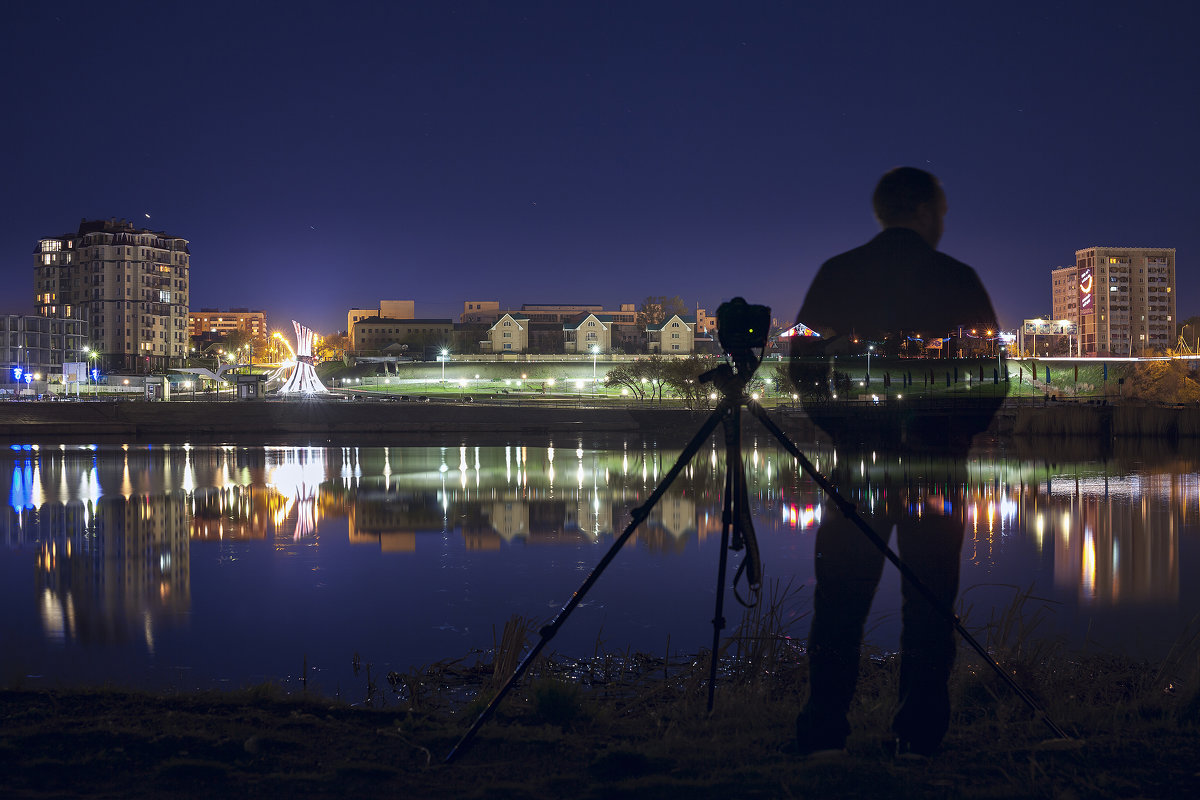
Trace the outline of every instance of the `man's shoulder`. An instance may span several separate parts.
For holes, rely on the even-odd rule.
[[[917,232],[904,228],[887,228],[877,234],[871,239],[861,245],[829,258],[822,266],[866,265],[901,261],[947,259],[955,261],[929,245]]]
[[[974,268],[966,263],[947,254],[941,251],[935,251],[935,256],[940,266],[947,269],[959,270],[975,272]]]

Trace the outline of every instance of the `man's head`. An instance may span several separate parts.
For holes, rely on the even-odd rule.
[[[947,209],[945,194],[937,178],[929,172],[911,167],[897,167],[884,174],[877,185],[873,195],[873,207],[876,218],[883,227],[900,227],[912,229],[921,235],[932,247],[936,247],[943,233],[943,222]]]

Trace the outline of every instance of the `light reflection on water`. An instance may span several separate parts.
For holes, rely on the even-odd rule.
[[[511,613],[546,620],[564,603],[672,464],[679,452],[631,444],[611,449],[532,446],[377,447],[209,446],[14,446],[3,453],[8,506],[0,516],[0,601],[5,609],[0,681],[99,682],[190,686],[286,679],[305,659],[323,672],[324,689],[349,689],[352,654],[401,670],[485,648]],[[1200,607],[1195,593],[1181,588],[1181,575],[1196,575],[1200,485],[1197,460],[1169,452],[1073,461],[1056,445],[1054,462],[997,448],[977,452],[966,468],[966,485],[951,485],[961,473],[935,458],[810,450],[820,469],[845,468],[856,477],[840,488],[861,507],[876,510],[901,501],[916,515],[953,490],[969,496],[962,580],[968,623],[980,624],[1022,588],[1051,603],[1051,629],[1076,643],[1160,656]],[[611,650],[699,650],[708,638],[719,541],[723,454],[714,446],[698,453],[554,644],[561,652],[588,656],[601,640]],[[744,459],[767,575],[801,587],[792,634],[803,637],[812,578],[812,535],[826,512],[818,489],[784,452],[762,440],[748,440]],[[899,581],[889,568],[877,599],[870,638],[882,647],[895,646]]]

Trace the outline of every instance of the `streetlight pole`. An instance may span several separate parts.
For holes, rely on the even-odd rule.
[[[870,370],[870,360],[873,349],[873,345],[868,345],[867,356],[866,383],[869,385],[871,381]]]
[[[599,349],[597,345],[592,345],[590,348],[593,359],[593,393],[595,394],[597,390],[596,384],[597,382],[597,358]]]
[[[442,375],[441,379],[444,389],[445,379],[445,367],[448,354],[448,350],[444,348],[440,351],[440,359],[442,363]]]

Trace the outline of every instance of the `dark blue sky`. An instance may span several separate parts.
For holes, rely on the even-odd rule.
[[[1193,45],[1200,13],[1191,3],[599,2],[57,2],[8,6],[0,33],[3,167],[0,251],[8,278],[3,311],[32,310],[32,252],[38,237],[74,231],[81,217],[126,217],[192,240],[192,306],[265,308],[273,328],[294,317],[326,332],[345,327],[345,309],[387,299],[415,299],[418,316],[457,316],[464,301],[638,303],[648,295],[677,295],[710,309],[734,295],[771,305],[778,317],[792,318],[820,261],[874,234],[868,198],[878,174],[901,163],[928,168],[942,178],[951,202],[943,250],[977,267],[1006,326],[1050,310],[1049,271],[1091,244],[1177,247],[1180,316],[1200,313],[1200,284],[1192,267],[1199,242],[1200,51]]]

